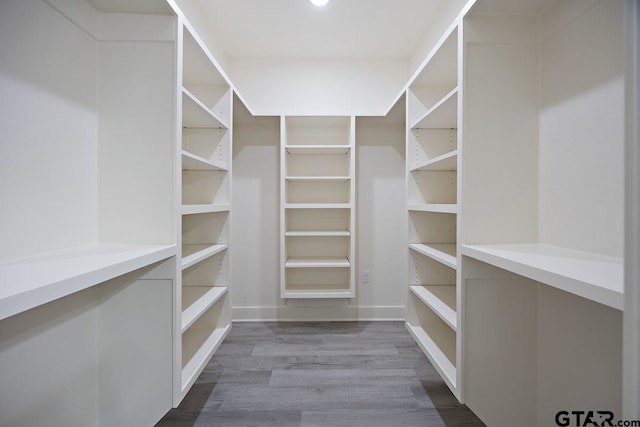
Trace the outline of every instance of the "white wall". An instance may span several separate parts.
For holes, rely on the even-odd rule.
[[[239,60],[233,62],[230,75],[241,94],[247,101],[253,113],[258,115],[385,115],[391,102],[398,96],[407,80],[406,64],[400,61],[345,61],[323,60]]]
[[[358,125],[356,130],[357,196],[357,250],[356,271],[369,270],[371,283],[367,284],[356,283],[356,297],[350,302],[346,300],[293,300],[285,301],[280,298],[279,257],[279,193],[279,121],[261,119],[262,127],[241,125],[234,128],[234,148],[232,234],[231,247],[233,260],[232,273],[233,277],[232,302],[234,320],[338,320],[403,319],[406,300],[405,269],[406,265],[404,191],[404,128],[384,129],[364,128]]]
[[[624,142],[623,67],[622,1],[561,1],[541,15],[541,78],[539,218],[540,241],[548,243],[622,258],[623,248],[623,206],[624,196],[623,159]]]
[[[97,215],[96,140],[97,134],[96,95],[96,40],[76,26],[44,1],[0,1],[0,93],[3,100],[0,104],[0,223],[0,259],[12,258],[45,251],[79,245],[95,241],[97,230],[96,219]]]
[[[409,76],[413,74],[423,62],[447,29],[452,24],[463,8],[469,8],[477,0],[449,0],[444,2],[436,15],[436,19],[432,19],[429,23],[429,25],[425,25],[426,30],[422,38],[416,46],[412,55],[408,62],[408,70]]]

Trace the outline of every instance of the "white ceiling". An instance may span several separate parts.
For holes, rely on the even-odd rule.
[[[213,35],[229,59],[349,59],[408,60],[426,32],[431,20],[446,0],[332,0],[325,7],[319,8],[313,5],[307,0],[192,0],[203,16],[204,20],[210,23]]]

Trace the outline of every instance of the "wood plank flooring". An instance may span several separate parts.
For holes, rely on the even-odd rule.
[[[305,322],[269,323],[234,323],[230,333],[179,407],[170,411],[156,426],[162,427],[249,426],[307,427],[326,426],[367,427],[426,426],[430,427],[485,426],[468,408],[457,401],[406,330],[403,322]]]

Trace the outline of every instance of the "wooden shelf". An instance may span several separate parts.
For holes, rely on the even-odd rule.
[[[287,231],[285,234],[286,237],[347,237],[352,236],[350,232],[346,230],[316,230],[318,231],[310,230],[306,230],[304,231]]]
[[[454,150],[419,164],[415,167],[409,170],[412,172],[415,171],[452,171],[457,170],[457,164],[458,150]]]
[[[7,261],[0,263],[0,320],[93,286],[122,275],[176,255],[176,245],[168,245],[98,244],[43,254],[38,256]]]
[[[445,354],[439,347],[434,340],[425,329],[420,326],[411,325],[407,321],[406,326],[408,330],[443,379],[452,390],[456,390],[456,368],[454,364],[452,364]]]
[[[353,293],[348,290],[343,290],[327,289],[317,288],[319,289],[303,290],[285,290],[282,297],[285,298],[298,298],[302,299],[317,298],[353,298]]]
[[[351,263],[347,258],[331,257],[319,257],[317,258],[289,258],[285,263],[285,268],[347,268],[351,267]]]
[[[286,181],[295,182],[326,182],[333,181],[346,182],[352,179],[348,176],[286,176],[285,179]]]
[[[410,287],[410,291],[426,305],[448,325],[453,331],[457,331],[456,294],[456,285],[436,285],[426,286],[414,285]]]
[[[182,98],[183,102],[183,127],[206,128],[228,128],[227,124],[222,119],[212,112],[209,108],[187,89],[183,88],[182,90],[183,94]]]
[[[539,282],[605,305],[623,311],[624,303],[624,290],[623,263],[621,259],[608,257],[545,244],[502,244],[500,245],[462,245],[462,254]]]
[[[288,154],[308,155],[321,154],[328,155],[344,155],[349,153],[352,147],[348,145],[287,145],[285,148]]]
[[[199,214],[206,213],[225,212],[230,211],[231,205],[229,204],[204,204],[200,205],[181,205],[181,214],[185,215]]]
[[[446,213],[457,214],[458,210],[457,204],[414,204],[408,204],[408,210],[411,211],[429,212],[440,213]]]
[[[457,269],[456,244],[409,244],[409,248],[419,253],[445,265],[453,269]]]
[[[182,246],[182,261],[181,266],[183,270],[192,266],[227,249],[227,244],[204,245],[186,244]]]
[[[216,165],[208,160],[204,158],[188,152],[183,150],[182,153],[182,170],[192,170],[201,171],[205,170],[214,171],[228,171],[228,168],[223,167]]]
[[[227,287],[221,287],[183,285],[182,292],[182,305],[181,328],[181,333],[185,331],[203,314],[214,304],[227,293]]]
[[[457,128],[457,100],[458,88],[456,87],[448,93],[411,126],[412,129],[419,128]]]
[[[182,379],[182,391],[184,392],[190,387],[201,372],[229,332],[231,328],[231,324],[214,329],[205,341],[186,364],[182,370],[181,381]]]
[[[314,203],[298,204],[288,203],[284,205],[284,209],[348,209],[353,206],[349,203]]]

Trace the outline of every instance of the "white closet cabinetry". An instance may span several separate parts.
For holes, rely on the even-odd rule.
[[[0,393],[0,416],[2,425],[154,425],[171,406],[172,290],[175,268],[173,167],[174,161],[174,18],[164,2],[147,2],[130,15],[122,2],[58,2],[36,1],[0,1],[0,55],[1,126],[0,253],[0,382],[5,385]],[[110,13],[93,7],[97,3]]]
[[[353,265],[355,257],[355,117],[281,117],[281,298],[352,298],[355,294],[355,269]]]
[[[460,387],[459,281],[458,228],[459,196],[458,185],[460,181],[458,129],[459,118],[458,107],[460,92],[458,67],[460,60],[458,44],[460,30],[459,25],[452,25],[434,48],[407,90],[407,192],[409,267],[409,287],[407,317],[407,328],[456,396],[460,399]]]
[[[545,426],[553,424],[557,411],[606,408],[621,417],[622,386],[623,224],[624,71],[622,27],[623,17],[622,1],[555,2],[540,10],[534,1],[522,2],[523,10],[502,9],[498,1],[480,1],[465,20],[464,139],[462,220],[464,233],[462,251],[464,300],[465,402],[489,425]],[[487,383],[498,393],[486,393]]]
[[[178,163],[181,167],[180,182],[182,204],[179,209],[181,218],[178,237],[182,243],[179,283],[176,299],[176,360],[174,385],[174,405],[179,404],[230,329],[231,325],[230,297],[228,291],[230,284],[230,253],[229,249],[231,196],[232,118],[232,89],[218,69],[216,62],[187,21],[180,19],[179,36],[181,43],[179,48],[181,84],[177,93],[181,108],[178,153]]]

